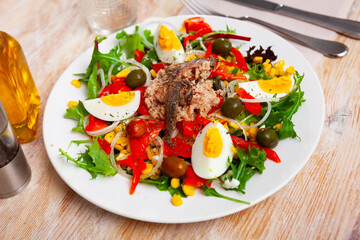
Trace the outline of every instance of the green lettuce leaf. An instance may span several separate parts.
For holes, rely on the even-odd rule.
[[[72,106],[74,107],[70,108],[67,109],[65,115],[64,113],[64,118],[67,118],[77,120],[78,122],[77,126],[72,129],[73,132],[79,132],[86,133],[86,132],[83,126],[83,121],[86,116],[89,115],[89,114],[85,108],[84,107],[82,102],[80,100],[79,103],[77,106]]]

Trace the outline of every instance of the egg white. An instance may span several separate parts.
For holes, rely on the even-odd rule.
[[[180,50],[171,49],[171,50],[166,51],[161,48],[159,44],[159,39],[158,41],[160,29],[162,24],[159,24],[154,34],[154,42],[155,50],[158,56],[161,61],[170,64],[176,64],[181,63],[185,61],[185,56],[183,47],[181,44],[180,40],[177,40],[180,42],[181,48]],[[165,26],[170,30],[173,30],[174,32],[176,31],[169,26]]]
[[[242,88],[249,94],[255,98],[258,99],[273,98],[275,95],[275,94],[268,93],[262,90],[258,84],[258,81],[248,81],[250,82],[246,82],[238,83],[238,87]],[[277,93],[276,96],[276,98],[281,98],[286,96],[290,93],[283,92],[285,93]],[[294,81],[292,81],[292,87],[290,88],[292,90]]]
[[[231,149],[232,145],[233,146],[231,138],[228,132],[225,128],[221,123],[209,123],[197,136],[195,140],[194,144],[192,148],[192,153],[191,160],[193,169],[196,174],[200,177],[207,179],[215,178],[220,176],[227,170],[229,166],[228,159],[232,162],[233,155]],[[215,158],[208,157],[204,154],[203,147],[204,139],[207,132],[211,127],[215,127],[219,130],[220,134],[223,144],[221,152],[219,156]]]
[[[134,98],[128,103],[124,105],[120,106],[114,106],[108,105],[101,100],[101,98],[97,98],[83,101],[83,104],[85,108],[89,113],[97,118],[98,118],[105,121],[117,121],[129,118],[130,117],[136,112],[139,107],[140,103],[140,91],[134,91],[135,93]]]

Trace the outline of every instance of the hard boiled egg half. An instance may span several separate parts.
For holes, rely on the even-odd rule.
[[[289,93],[292,89],[294,85],[293,81],[291,80],[290,76],[281,76],[281,77],[268,80],[261,80],[253,81],[238,83],[238,87],[242,88],[249,94],[255,98],[259,99],[260,98],[272,98],[276,95],[277,98],[281,98],[289,94]]]
[[[156,52],[158,56],[161,61],[170,64],[175,64],[184,62],[184,50],[182,45],[180,41],[175,34],[174,30],[170,28],[170,29],[163,24],[160,24],[154,34],[154,43]]]
[[[136,112],[140,104],[140,91],[130,91],[128,92],[120,92],[117,94],[111,94],[98,98],[83,101],[83,105],[88,112],[95,117],[105,121],[117,121],[129,118]]]
[[[209,123],[197,136],[193,145],[192,150],[192,154],[191,159],[194,172],[200,177],[207,179],[215,178],[220,176],[226,171],[229,166],[228,158],[231,163],[233,155],[231,149],[233,145],[230,135],[226,129],[221,123],[216,122],[214,123]]]

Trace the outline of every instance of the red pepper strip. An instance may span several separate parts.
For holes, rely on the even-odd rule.
[[[246,76],[242,75],[238,75],[232,74],[228,72],[227,66],[221,64],[216,70],[217,71],[212,72],[209,77],[210,78],[218,76],[221,78],[219,79],[234,79],[247,80]],[[237,67],[239,67],[238,65]]]
[[[193,137],[195,133],[194,128],[195,127],[193,122],[191,121],[181,121],[183,122],[178,122],[176,125],[179,130],[184,136],[188,138],[192,138]]]
[[[97,140],[101,148],[102,149],[109,155],[111,151],[111,148],[110,143],[105,140],[106,139],[97,138]]]
[[[235,39],[239,40],[250,41],[251,39],[250,37],[246,37],[234,34],[224,33],[218,33],[211,35],[207,38],[222,38]]]
[[[139,88],[135,88],[134,91],[140,91],[141,95],[140,104],[138,110],[137,108],[137,112],[141,114],[142,115],[150,115],[149,112],[147,105],[145,103],[145,92],[147,88],[148,87],[137,87]]]
[[[152,64],[151,67],[156,73],[160,71],[162,68],[163,70],[166,65],[167,67],[167,64],[165,63],[155,63],[157,64]]]
[[[140,63],[141,63],[142,60],[145,55],[145,52],[141,51],[138,49],[136,49],[135,54],[135,60]]]
[[[96,131],[102,129],[109,126],[108,125],[105,121],[104,121],[93,116],[94,115],[89,115],[89,122],[87,126],[85,128],[86,131]]]
[[[129,192],[131,196],[135,191],[137,185],[139,181],[141,173],[145,168],[146,170],[146,165],[144,161],[147,157],[146,153],[146,149],[152,139],[153,139],[158,135],[161,130],[162,129],[158,129],[151,132],[147,132],[142,136],[138,138],[129,138],[130,146],[130,148],[132,152],[128,159],[122,160],[117,162],[117,164],[127,166],[133,169],[133,176],[132,183]]]
[[[164,155],[169,156],[178,156],[182,157],[189,158],[191,157],[192,147],[192,145],[187,142],[186,139],[180,138],[173,138],[171,140],[174,145],[174,147],[172,147],[165,142],[164,143]]]
[[[186,30],[187,33],[189,33],[189,31],[197,31],[203,28],[211,28],[209,24],[204,22],[204,18],[202,17],[194,17],[192,18],[186,19],[183,24],[183,26]]]
[[[190,35],[184,38],[183,45],[185,49],[186,47],[186,46],[188,42],[188,41],[192,41],[198,39],[196,38],[202,37],[202,36],[212,32],[214,31],[212,29],[208,27],[206,27],[199,29],[195,34],[191,35]]]
[[[189,41],[192,41],[198,38],[196,35],[190,35],[186,37],[185,36],[183,43],[184,48],[186,48],[186,46]]]
[[[127,87],[125,82],[126,78],[116,78],[114,79],[115,81],[111,84],[107,85],[99,95],[98,97],[101,98],[99,97],[105,96],[111,94],[118,94],[120,90],[122,92],[127,92],[131,91],[131,88]]]
[[[271,149],[262,147],[257,144],[247,141],[244,140],[236,136],[232,135],[231,134],[231,138],[234,146],[242,148],[247,150],[249,146],[252,147],[256,147],[260,149],[265,151],[266,155],[267,158],[277,163],[280,163],[281,161],[276,152]]]
[[[206,50],[204,58],[209,58],[212,54],[212,43],[211,43],[207,46],[207,50]]]
[[[206,185],[210,187],[212,182],[211,180],[207,185],[207,183],[208,179],[204,179],[196,175],[194,171],[191,166],[188,166],[185,179],[184,180],[184,185],[188,185],[196,187],[200,187]]]
[[[244,71],[242,72],[247,72],[248,70],[247,64],[245,59],[241,53],[237,48],[233,47],[232,47],[231,51],[235,56],[237,64],[240,70]]]
[[[151,119],[147,121],[148,129],[149,132],[154,132],[156,130],[166,130],[165,125],[163,121],[159,121]]]
[[[207,118],[202,117],[198,114],[195,119],[194,121],[196,124],[200,124],[205,126],[206,125],[212,122],[210,121],[212,120],[205,119]]]
[[[245,106],[247,110],[253,114],[257,114],[256,115],[261,113],[261,107],[260,103],[255,103],[245,102]],[[249,94],[242,88],[237,88],[236,91],[240,98],[251,99],[255,99],[254,97]]]
[[[220,100],[219,104],[218,105],[211,108],[207,114],[208,115],[214,112],[221,107],[224,101],[224,99],[221,95],[217,95],[217,96]]]

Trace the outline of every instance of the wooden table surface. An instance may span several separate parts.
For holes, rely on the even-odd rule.
[[[45,106],[49,94],[58,77],[77,56],[92,45],[95,35],[90,30],[75,1],[67,0],[24,0],[18,1],[2,0],[0,4],[0,30],[6,31],[17,39],[23,47],[42,100],[38,135],[35,141],[22,145],[31,167],[33,175],[31,183],[22,193],[10,199],[0,200],[0,239],[128,239],[132,238],[147,239],[280,239],[360,239],[360,90],[360,41],[337,35],[336,40],[347,44],[350,49],[349,55],[341,59],[323,58],[318,66],[314,66],[323,87],[326,104],[326,121],[319,144],[309,161],[293,180],[278,192],[262,202],[244,211],[214,220],[191,224],[161,224],[142,222],[122,217],[103,210],[82,198],[66,185],[53,168],[45,151],[42,135],[42,120]],[[159,0],[139,0],[139,22],[150,16],[166,16],[177,15],[183,6],[179,1]],[[360,1],[354,1],[353,9],[349,13],[348,18],[360,21]]]

